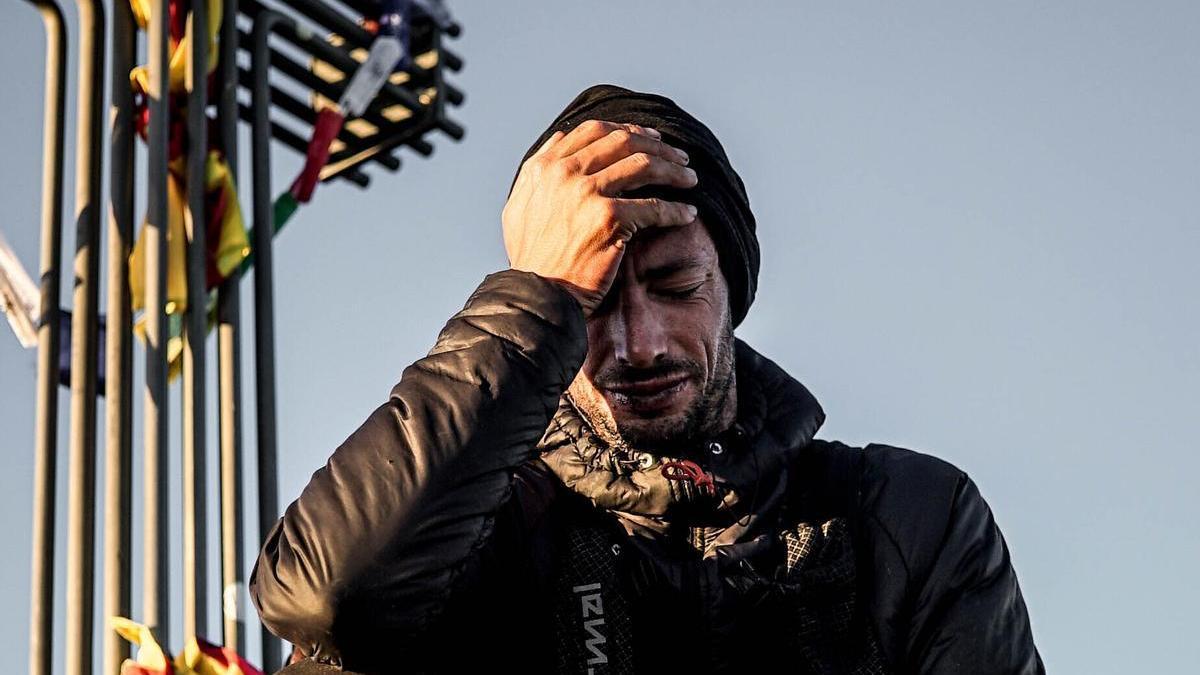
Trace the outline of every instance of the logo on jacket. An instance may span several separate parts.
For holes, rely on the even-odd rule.
[[[601,650],[601,646],[606,644],[606,637],[600,632],[599,627],[604,625],[603,609],[599,583],[573,586],[572,591],[577,594],[581,594],[580,599],[584,632],[591,637],[586,638],[584,643],[586,648],[591,654],[587,661],[589,675],[595,674],[593,666],[609,663],[606,654]]]

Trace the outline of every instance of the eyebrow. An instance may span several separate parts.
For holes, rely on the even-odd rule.
[[[700,257],[694,255],[679,259],[645,270],[639,275],[639,279],[646,280],[659,280],[670,276],[681,271],[697,268],[706,268],[708,261]]]

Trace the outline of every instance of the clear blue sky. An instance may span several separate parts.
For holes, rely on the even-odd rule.
[[[1061,673],[1193,673],[1199,659],[1200,541],[1200,442],[1200,209],[1200,6],[1193,2],[931,3],[677,2],[451,3],[466,32],[454,45],[467,66],[454,80],[468,95],[458,115],[469,131],[461,145],[439,140],[431,161],[407,154],[400,174],[377,176],[371,189],[324,185],[278,240],[276,280],[282,499],[290,502],[331,451],[385,398],[405,366],[426,353],[441,326],[486,274],[505,267],[498,217],[516,164],[531,140],[577,91],[601,80],[665,93],[711,125],[744,178],[758,219],[764,259],[758,300],[738,334],[811,388],[829,417],[819,436],[853,443],[886,442],[936,454],[974,476],[1006,536],[1048,669]],[[29,268],[37,266],[43,31],[33,9],[12,1],[0,8],[0,44],[6,116],[0,135],[7,161],[0,165],[0,227]],[[0,327],[0,444],[7,462],[0,489],[10,553],[0,565],[8,609],[0,617],[0,649],[23,669],[27,643],[35,359]],[[279,149],[277,190],[295,175],[296,157]],[[210,634],[217,636],[217,592],[212,591]],[[178,438],[178,389],[173,395],[173,439]],[[177,602],[172,647],[180,643]]]

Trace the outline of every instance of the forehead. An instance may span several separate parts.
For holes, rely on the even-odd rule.
[[[717,254],[714,242],[703,222],[698,219],[696,223],[674,227],[654,227],[639,231],[632,239],[622,266],[632,266],[635,275],[640,278],[644,273],[666,266],[674,266],[685,262],[704,271],[716,268]]]

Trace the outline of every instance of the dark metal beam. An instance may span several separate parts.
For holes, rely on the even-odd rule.
[[[317,112],[310,106],[300,101],[286,92],[272,85],[270,89],[270,102],[277,107],[297,119],[310,125],[315,124],[317,117]],[[389,154],[380,154],[373,159],[391,171],[397,171],[400,167],[400,160]],[[248,70],[238,69],[238,83],[248,88],[252,87],[253,78]],[[344,127],[338,133],[338,139],[345,143],[357,142],[358,138]]]
[[[61,269],[63,162],[67,44],[63,13],[55,0],[29,0],[38,10],[43,20],[46,36],[41,223],[40,298],[38,331],[37,385],[31,589],[29,650],[29,672],[33,675],[47,675],[51,672],[54,580],[58,397],[60,335]]]
[[[359,65],[347,52],[311,35],[301,35],[294,22],[290,21],[280,29],[279,33],[291,42],[305,49],[318,58],[329,63],[344,73],[354,73]],[[378,95],[388,101],[404,105],[415,112],[424,108],[413,93],[397,85],[386,83],[381,87]],[[370,46],[370,36],[362,29],[340,15],[340,21],[331,19],[332,23],[351,33],[353,37],[330,26],[326,26],[345,37],[353,46]],[[249,15],[254,16],[266,10],[257,0],[243,0],[242,7]],[[302,13],[316,6],[309,0],[291,0],[291,6]]]
[[[343,5],[364,16],[373,16],[378,15],[380,2],[379,0],[339,0]],[[461,32],[461,25],[452,21],[445,29],[446,34],[452,37],[458,37]]]
[[[132,349],[129,259],[134,239],[134,102],[128,76],[137,58],[137,28],[129,2],[114,2],[111,80],[112,104],[111,132],[110,215],[108,222],[108,274],[105,387],[106,406],[104,565],[104,616],[127,616],[131,615],[132,397]],[[130,654],[129,642],[112,630],[103,633],[103,673],[118,672],[121,664]]]
[[[373,144],[365,140],[349,146],[341,152],[333,154],[322,173],[322,179],[330,179],[337,176],[348,167],[352,167],[368,159],[378,152],[385,152],[404,142],[410,137],[417,137],[425,131],[419,128],[402,131],[393,136],[375,140]],[[426,113],[434,126],[456,140],[461,140],[466,132],[461,126],[447,118],[445,107],[447,102],[445,98],[439,95],[431,103],[432,109]],[[434,69],[433,88],[439,92],[444,91],[444,81],[441,69]],[[441,50],[441,34],[434,32],[431,39],[435,50]]]
[[[268,41],[270,34],[281,26],[291,24],[290,20],[274,11],[263,11],[256,17],[253,28],[254,48],[250,67],[255,79],[252,94],[252,154],[253,208],[255,264],[255,352],[257,437],[258,445],[258,506],[259,544],[263,543],[279,516],[277,462],[274,336],[273,269],[272,243],[274,231],[270,168],[269,67]],[[281,645],[278,638],[262,626],[262,665],[265,672],[276,672],[282,665]]]
[[[146,362],[145,373],[143,489],[144,508],[143,587],[143,622],[147,624],[160,644],[166,644],[169,632],[168,497],[168,410],[166,294],[169,120],[167,116],[169,23],[168,0],[151,0],[148,34],[149,85],[147,94],[149,111],[148,146],[148,214],[145,227],[145,334]]]
[[[218,288],[217,334],[220,446],[220,492],[222,612],[223,645],[245,655],[245,619],[242,603],[244,588],[243,511],[240,385],[241,360],[240,355],[240,273],[236,270]],[[223,19],[220,34],[218,117],[221,145],[235,185],[238,177],[237,106],[237,34],[236,25],[238,0],[223,0]]]
[[[270,64],[272,68],[331,100],[338,101],[345,86],[339,83],[330,83],[318,77],[310,70],[275,49],[270,49]],[[382,117],[381,111],[392,104],[378,98],[365,111],[361,118],[382,129],[397,124]],[[432,145],[420,138],[415,136],[402,143],[423,156],[430,156],[433,151]],[[240,46],[248,51],[252,51],[252,40],[248,33],[239,30],[238,40]],[[302,49],[305,45],[299,45]]]
[[[186,63],[185,86],[187,93],[187,199],[191,225],[186,248],[187,308],[184,318],[182,365],[183,376],[182,395],[183,432],[181,466],[182,487],[183,617],[183,634],[187,636],[208,634],[207,620],[206,469],[207,431],[206,427],[207,261],[206,174],[208,149],[207,128],[208,6],[206,2],[193,2],[187,28],[190,39]]]
[[[303,155],[307,149],[307,141],[297,133],[277,122],[270,121],[268,126],[269,130],[268,138],[273,137],[288,147]],[[368,187],[370,180],[368,176],[357,170],[353,170],[339,176],[361,187]],[[256,113],[253,105],[238,103],[238,117],[245,121],[253,122]]]
[[[74,267],[75,276],[71,334],[71,398],[66,599],[65,671],[72,675],[83,675],[92,671],[94,608],[96,422],[98,303],[102,200],[100,195],[103,133],[105,14],[101,0],[78,0],[80,38],[76,151],[76,248]]]

